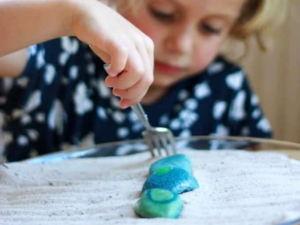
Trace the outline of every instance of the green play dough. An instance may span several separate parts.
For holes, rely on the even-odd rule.
[[[144,192],[143,193],[141,197],[135,205],[134,207],[135,211],[139,216],[147,218],[155,218],[159,217],[164,218],[178,218],[182,210],[183,204],[183,202],[179,195],[170,191],[164,189],[160,189],[156,188],[157,189],[149,189]]]
[[[171,170],[173,169],[171,168],[167,167],[169,168],[165,168],[159,169],[160,170],[156,171],[156,174],[161,175],[166,173],[170,171]]]

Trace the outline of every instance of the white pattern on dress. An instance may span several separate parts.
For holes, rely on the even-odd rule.
[[[69,70],[69,74],[70,78],[74,80],[78,78],[78,74],[79,70],[77,66],[73,65],[74,66],[71,66]]]
[[[94,133],[92,132],[91,132],[87,134],[81,139],[81,144],[80,142],[81,147],[89,147],[95,145],[94,137]]]
[[[78,115],[82,115],[92,110],[93,106],[93,102],[91,100],[88,96],[87,91],[88,91],[86,85],[83,83],[79,83],[76,88],[74,95],[74,99],[76,112]]]
[[[45,114],[41,112],[37,114],[35,118],[37,122],[41,123],[45,122]]]
[[[55,67],[53,65],[49,64],[47,66],[46,64],[44,76],[45,83],[49,85],[52,84],[53,81],[55,76]]]
[[[97,87],[99,94],[100,98],[101,98],[105,99],[110,97],[111,95],[111,91],[105,84],[103,79],[99,79],[98,82]]]
[[[258,123],[257,125],[257,129],[259,129],[263,131],[264,132],[269,132],[271,131],[271,127],[269,122],[266,118],[262,118]]]
[[[40,106],[41,104],[41,95],[42,95],[41,91],[37,90],[35,91],[30,95],[29,99],[26,104],[25,109],[26,112],[30,112],[34,110]]]
[[[181,123],[179,119],[178,118],[174,118],[176,119],[171,120],[170,124],[170,128],[173,130],[179,130],[181,127]]]
[[[59,62],[61,66],[67,65],[66,64],[69,58],[72,54],[76,54],[79,48],[79,44],[78,40],[68,37],[62,37],[61,40],[61,46],[63,50],[59,56]]]
[[[23,111],[19,109],[14,109],[12,113],[12,116],[14,119],[19,118],[23,115]]]
[[[86,69],[88,74],[90,75],[94,75],[96,70],[95,64],[94,63],[90,63],[88,64]]]
[[[134,123],[138,121],[139,121],[139,120],[136,114],[131,110],[130,111],[128,114],[128,117],[130,122]]]
[[[101,118],[103,120],[107,120],[107,115],[104,108],[102,107],[98,107],[97,112],[97,113],[100,119]]]
[[[8,132],[3,132],[3,137],[4,145],[8,145],[14,141],[14,139],[12,133]]]
[[[39,135],[39,134],[36,130],[32,129],[29,129],[28,128],[27,133],[29,137],[32,141],[36,141],[38,139]]]
[[[185,129],[181,131],[179,135],[181,137],[190,137],[192,135],[190,130],[189,129]]]
[[[117,110],[113,112],[112,117],[116,123],[121,124],[123,123],[126,117],[125,117],[124,113],[120,112],[122,111],[117,111]]]
[[[45,57],[44,59],[45,55],[45,50],[43,49],[41,50],[37,53],[37,55],[36,68],[38,69],[42,68],[45,64]]]
[[[221,137],[228,136],[230,134],[229,131],[229,130],[225,125],[221,124],[219,124],[216,128],[216,130],[214,134],[211,135],[216,136],[223,136]]]
[[[139,121],[135,123],[134,123],[132,127],[132,131],[137,132],[139,132],[143,130],[144,129],[144,125],[140,122]]]
[[[29,124],[32,120],[30,115],[26,114],[24,114],[21,119],[21,123],[24,125],[25,125]]]
[[[23,88],[26,88],[28,86],[29,80],[27,77],[20,77],[16,79],[16,81],[17,85]]]
[[[58,131],[59,135],[62,135],[63,133],[63,107],[60,101],[59,100],[55,100],[57,101],[54,101],[53,105],[50,111],[48,118],[48,125],[52,130],[56,129]]]
[[[117,109],[121,108],[120,107],[120,100],[116,97],[112,96],[110,99],[111,106],[112,106]]]
[[[162,116],[161,117],[159,120],[159,124],[163,126],[167,125],[169,121],[169,118],[167,114],[165,114]]]
[[[257,96],[258,95],[253,94],[251,98],[251,102],[252,106],[257,106],[259,104],[259,100]]]
[[[76,54],[78,52],[79,48],[79,41],[76,39],[68,37],[63,37],[62,36],[61,41],[62,39],[61,46],[64,51],[69,53],[70,54]]]
[[[252,116],[253,119],[258,119],[261,115],[261,110],[259,109],[255,109],[257,110],[253,111]]]
[[[129,135],[129,131],[127,127],[121,127],[117,129],[117,136],[120,138],[124,138],[128,136]]]
[[[210,96],[211,94],[211,90],[207,82],[203,83],[202,83],[195,86],[195,97],[199,99],[203,99]]]
[[[239,121],[243,120],[246,116],[245,107],[246,94],[245,91],[239,91],[237,95],[233,101],[232,105],[231,106],[229,115],[231,119],[236,120],[234,121]]]
[[[28,138],[26,136],[22,135],[20,135],[19,137],[18,135],[17,141],[18,145],[23,146],[25,146],[29,144]]]
[[[226,83],[228,87],[236,91],[239,91],[237,90],[241,89],[244,78],[244,74],[243,71],[240,71],[236,72],[232,74],[227,76],[226,79]]]
[[[221,62],[217,62],[213,63],[209,66],[207,70],[210,75],[213,75],[218,73],[222,71],[223,69],[224,71],[224,67],[225,67],[223,63]]]
[[[189,94],[190,93],[186,90],[185,89],[181,90],[178,94],[178,99],[181,101],[183,101],[188,98]]]
[[[198,108],[198,103],[196,99],[194,98],[190,98],[186,100],[184,104],[187,109],[194,111]]]
[[[193,125],[194,125],[197,120],[198,120],[199,116],[197,113],[186,109],[184,110],[183,110],[179,113],[179,117],[181,120],[181,128],[189,128]]]
[[[213,113],[214,119],[218,120],[221,119],[225,112],[227,107],[227,103],[224,101],[219,101],[215,103],[213,109]]]
[[[33,45],[28,48],[29,54],[31,56],[35,56],[37,53],[37,45]]]

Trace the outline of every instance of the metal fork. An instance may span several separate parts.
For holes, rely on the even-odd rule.
[[[148,117],[144,111],[142,106],[139,102],[135,105],[131,106],[131,108],[143,124],[146,129],[146,130],[142,132],[144,139],[148,146],[151,153],[152,157],[154,157],[158,154],[155,154],[155,150],[157,150],[159,156],[163,155],[163,149],[165,152],[167,156],[174,154],[178,153],[177,152],[175,142],[173,134],[169,129],[162,127],[152,127],[149,122]],[[104,68],[106,72],[110,69],[110,64],[104,64]]]

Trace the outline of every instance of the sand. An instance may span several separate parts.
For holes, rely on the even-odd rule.
[[[193,165],[193,173],[200,185],[200,189],[180,195],[184,202],[184,208],[179,219],[143,219],[136,216],[133,209],[134,203],[138,200],[142,186],[147,177],[150,164],[154,162],[150,157],[149,153],[144,153],[128,156],[91,159],[80,159],[48,164],[34,164],[26,162],[0,165],[0,224],[29,224],[33,225],[42,224],[59,224],[63,225],[74,224],[154,224],[158,225],[181,224],[202,224],[209,225],[220,224],[224,225],[247,224],[278,224],[282,222],[300,217],[300,162],[277,153],[236,151],[195,151],[187,150],[183,152],[190,157]]]

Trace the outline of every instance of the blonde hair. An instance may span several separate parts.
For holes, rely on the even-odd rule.
[[[242,10],[240,17],[237,21],[231,32],[231,36],[237,39],[246,41],[249,37],[254,36],[261,50],[265,51],[269,48],[272,37],[275,31],[285,20],[287,16],[288,6],[288,0],[248,0],[245,4]]]
[[[247,0],[241,12],[240,16],[236,22],[230,34],[233,38],[244,41],[246,42],[249,37],[254,36],[261,50],[266,51],[270,44],[272,36],[274,32],[283,22],[286,19],[288,6],[288,0]],[[121,13],[129,9],[132,10],[137,10],[140,5],[144,3],[149,0],[99,0],[101,1],[105,1],[111,6],[117,9]]]

